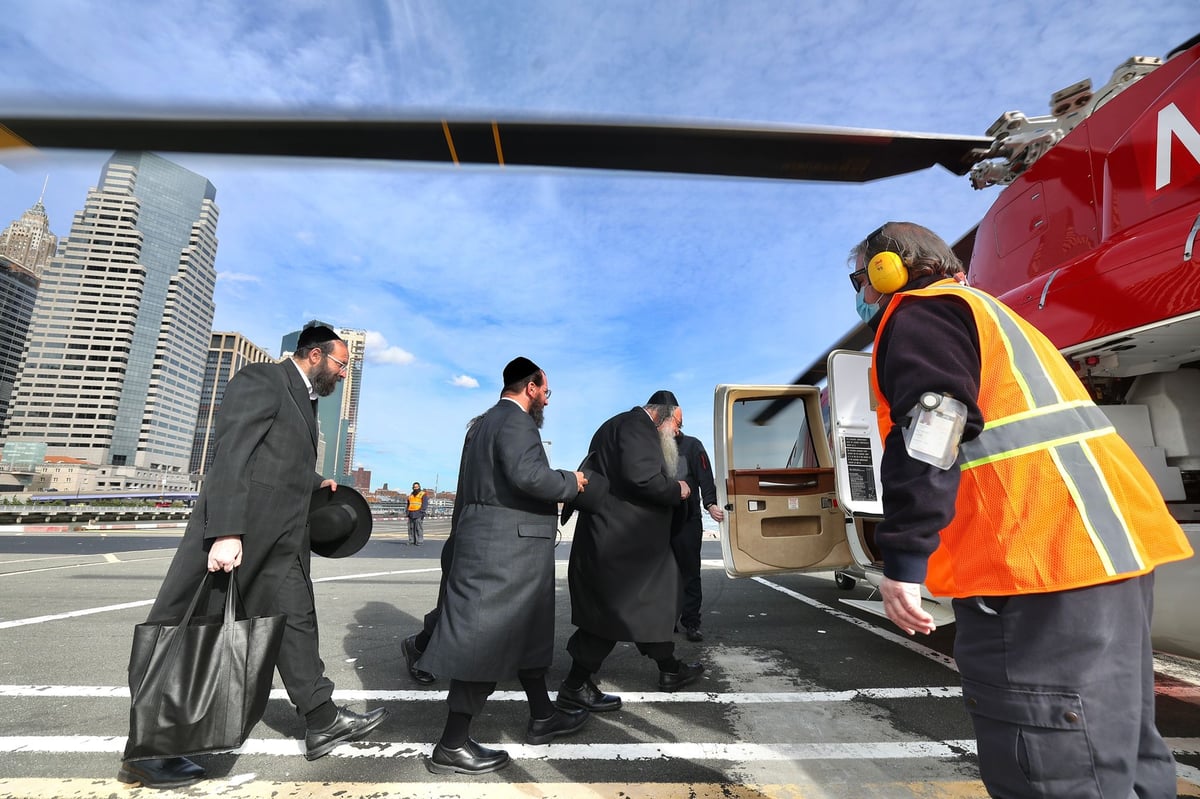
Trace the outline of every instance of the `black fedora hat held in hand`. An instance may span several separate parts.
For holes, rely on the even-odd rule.
[[[370,506],[361,494],[350,486],[338,485],[336,492],[327,486],[312,493],[308,518],[310,529],[310,547],[312,552],[323,557],[336,558],[348,557],[359,551],[370,538],[373,522]]]

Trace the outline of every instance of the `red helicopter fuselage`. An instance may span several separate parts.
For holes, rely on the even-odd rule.
[[[1043,331],[1062,351],[1075,352],[1121,354],[1125,375],[1173,369],[1200,358],[1200,340],[1179,340],[1178,351],[1164,361],[1160,341],[1151,363],[1135,354],[1140,335],[1200,312],[1200,96],[1200,44],[1176,55],[1098,108],[1005,188],[978,227],[969,269],[971,283],[1000,298]]]

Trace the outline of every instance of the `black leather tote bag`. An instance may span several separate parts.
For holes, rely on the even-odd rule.
[[[210,589],[213,573],[206,574],[183,617],[174,623],[146,622],[135,627],[129,670],[129,684],[132,702],[126,760],[183,756],[239,748],[266,709],[286,617],[282,615],[237,619],[234,605],[241,606],[235,571],[228,578],[223,617],[194,617],[200,602]]]

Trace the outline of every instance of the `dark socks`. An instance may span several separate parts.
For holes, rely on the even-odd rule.
[[[564,682],[567,687],[573,690],[581,688],[584,684],[591,676],[591,672],[581,666],[576,662],[573,661],[571,669]]]
[[[539,674],[535,677],[522,675],[518,676],[525,692],[529,706],[531,718],[540,720],[549,719],[555,712],[547,691],[544,674]]]
[[[657,660],[656,662],[660,670],[660,671],[673,674],[678,673],[681,663],[678,659],[671,655],[670,657]]]
[[[306,725],[309,730],[320,730],[329,727],[337,719],[337,706],[331,701],[326,701],[305,714]]]
[[[418,651],[423,654],[430,641],[431,637],[423,628],[415,637],[414,643]]]
[[[444,748],[459,749],[465,744],[469,734],[469,726],[472,717],[468,714],[455,712],[449,712],[440,743]]]

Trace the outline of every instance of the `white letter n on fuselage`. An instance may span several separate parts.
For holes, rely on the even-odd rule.
[[[1155,190],[1163,189],[1171,180],[1171,136],[1176,136],[1196,161],[1200,164],[1200,133],[1179,110],[1175,104],[1171,103],[1159,111],[1156,139],[1156,177]]]

